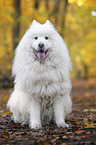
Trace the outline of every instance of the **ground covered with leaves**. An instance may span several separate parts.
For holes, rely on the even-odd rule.
[[[13,144],[22,145],[27,145],[25,144],[32,145],[78,145],[82,144],[82,145],[86,144],[91,145],[95,145],[96,143],[96,80],[76,80],[71,84],[73,84],[73,88],[71,94],[73,102],[73,110],[71,114],[69,114],[66,118],[66,122],[71,125],[70,126],[69,128],[64,128],[66,129],[61,128],[57,128],[55,125],[43,127],[42,129],[36,130],[31,129],[26,125],[21,126],[20,124],[15,124],[10,118],[11,115],[9,111],[6,110],[6,104],[9,97],[9,95],[12,91],[12,89],[0,89],[0,145],[6,144],[8,145],[10,144],[15,145]]]

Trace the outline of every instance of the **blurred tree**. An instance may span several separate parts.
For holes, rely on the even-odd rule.
[[[64,7],[62,15],[62,20],[61,29],[62,27],[61,31],[61,35],[64,36],[64,32],[65,20],[66,14],[67,12],[68,0],[65,0],[64,3]]]
[[[53,12],[52,13],[52,17],[53,15],[55,19],[55,23],[57,26],[58,19],[57,18],[59,17],[57,17],[59,9],[60,3],[61,0],[53,0],[54,4]]]
[[[12,36],[12,32],[13,20],[13,15],[12,15],[14,12],[13,4],[13,0],[8,1],[2,0],[0,2],[0,80],[4,75],[8,75],[8,78],[10,78],[10,75],[11,65],[13,54]]]
[[[35,9],[38,9],[40,0],[35,0],[34,5]]]
[[[73,64],[73,72],[74,76],[80,76],[87,79],[87,78],[96,76],[96,36],[95,38],[96,30],[96,26],[95,21],[96,17],[91,16],[92,10],[93,12],[96,7],[96,1],[92,0],[93,1],[87,0],[69,0],[70,3],[71,1],[71,6],[69,2],[68,12],[67,10],[67,16],[65,24],[66,24],[65,36],[64,36],[67,42],[68,42],[68,46],[70,50],[70,52]],[[80,75],[77,74],[79,71]],[[90,3],[91,1],[91,6],[89,5]]]
[[[20,19],[19,19],[21,14],[20,11],[20,1],[22,0],[14,0],[14,19],[13,32],[13,49],[15,49],[16,48],[18,44],[18,40],[20,32]]]

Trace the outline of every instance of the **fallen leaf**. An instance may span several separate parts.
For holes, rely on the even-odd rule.
[[[10,114],[10,111],[5,111],[7,112],[2,111],[1,113],[0,111],[0,116],[7,114]]]
[[[96,112],[96,109],[92,108],[90,109],[84,109],[83,112]]]
[[[85,84],[84,89],[88,90],[90,88],[88,87],[90,86],[86,85]]]
[[[61,143],[61,145],[67,145],[67,143]]]
[[[88,92],[84,94],[86,95],[84,96],[89,97],[90,95],[90,93]]]
[[[88,132],[85,133],[89,135],[91,134],[88,130]]]
[[[89,112],[89,109],[84,109],[83,112]]]
[[[67,139],[68,138],[65,134],[62,138],[63,139]]]
[[[77,136],[73,139],[79,141],[82,139],[78,136]]]
[[[92,112],[96,112],[96,109],[92,108],[89,110]]]
[[[92,123],[84,122],[84,126],[85,124],[84,128],[96,128],[96,124],[94,123]]]
[[[10,138],[9,132],[5,130],[3,130],[5,131],[1,134],[2,138],[6,138],[6,139]]]
[[[83,130],[79,130],[75,131],[76,134],[80,134],[84,132]]]

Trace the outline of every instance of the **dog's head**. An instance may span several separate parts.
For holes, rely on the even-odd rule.
[[[35,67],[37,63],[39,66],[39,62],[44,62],[41,64],[45,64],[44,66],[46,66],[46,64],[51,66],[54,66],[54,68],[59,64],[61,64],[62,67],[64,67],[64,69],[69,69],[70,71],[72,67],[70,57],[68,51],[68,50],[64,41],[62,38],[53,26],[51,22],[48,20],[43,24],[38,23],[36,20],[33,20],[33,21],[29,28],[24,35],[15,51],[15,57],[13,63],[14,63],[13,74],[15,74],[16,76],[17,71],[20,72],[20,69],[22,65],[23,69],[26,69],[27,64],[30,64],[30,66],[33,66],[34,63]],[[41,68],[42,70],[42,67]]]
[[[38,23],[36,20],[34,20],[31,25],[29,29],[29,30],[31,34],[31,41],[32,39],[31,44],[31,46],[33,50],[36,57],[41,61],[45,59],[47,57],[48,57],[49,54],[51,49],[52,49],[53,45],[52,43],[54,38],[53,35],[53,34],[57,32],[54,31],[56,31],[55,29],[49,20],[45,21],[47,22],[43,24]]]
[[[60,59],[61,60],[67,65],[67,64],[71,64],[71,62],[68,50],[65,43],[63,39],[56,30],[50,21],[48,20],[43,24],[38,23],[36,20],[33,20],[33,21],[29,28],[26,32],[22,39],[21,40],[16,50],[16,56],[20,56],[19,57],[23,59],[23,61],[29,61],[28,63],[33,61],[37,59],[38,60],[41,62],[49,62],[49,61],[45,61],[46,59],[51,61],[52,63],[54,60],[54,63],[58,62],[59,61],[61,63]],[[71,70],[71,65],[69,66]],[[58,61],[57,60],[58,58]]]

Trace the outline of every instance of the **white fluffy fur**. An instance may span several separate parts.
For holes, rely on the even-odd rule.
[[[7,106],[13,114],[13,118],[15,122],[25,123],[29,124],[31,128],[39,128],[43,125],[48,121],[50,122],[50,120],[54,120],[58,127],[68,127],[68,124],[65,123],[65,115],[71,112],[72,102],[71,103],[70,93],[71,89],[70,72],[72,70],[72,66],[67,47],[66,46],[64,41],[60,35],[57,32],[53,26],[50,21],[47,20],[45,24],[42,24],[42,25],[34,20],[29,28],[23,37],[15,51],[15,57],[13,61],[13,65],[12,74],[15,78],[15,82],[14,80],[15,85],[14,90],[9,99]],[[39,61],[39,60],[34,53],[33,48],[36,50],[39,42],[43,42],[45,46],[45,47],[49,49],[49,52],[47,56],[43,61]],[[38,36],[39,40],[34,40],[34,36]],[[50,39],[46,40],[45,39],[46,34],[49,38]],[[47,120],[46,119],[47,116]]]

